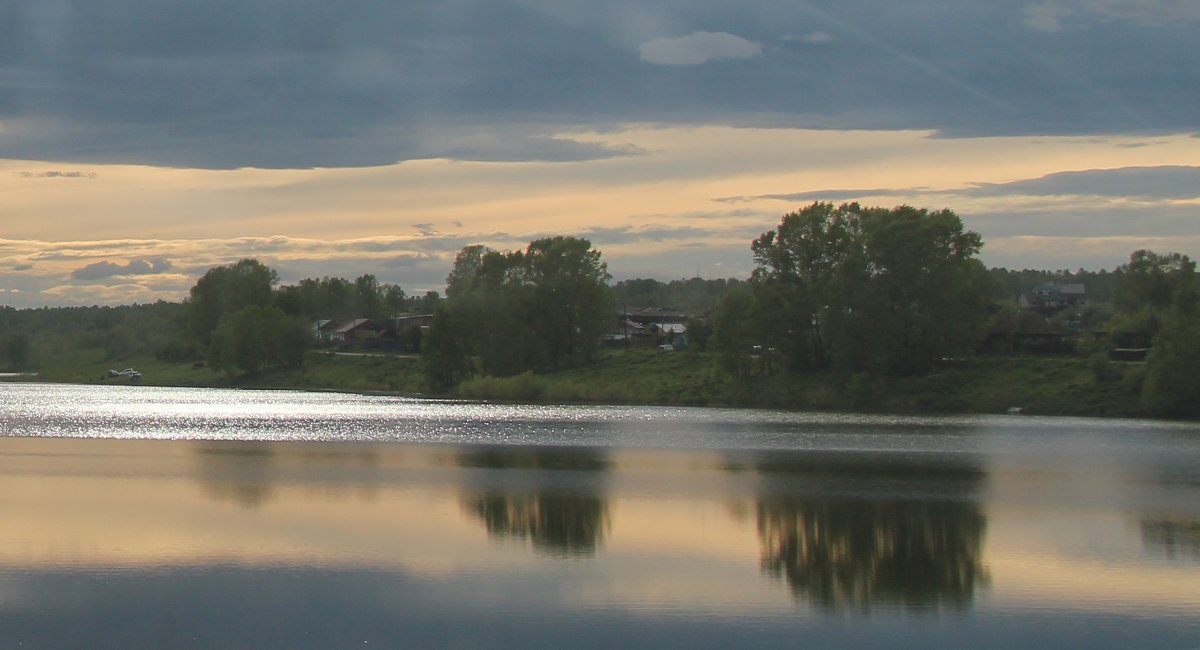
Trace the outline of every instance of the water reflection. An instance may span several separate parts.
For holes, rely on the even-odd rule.
[[[794,484],[808,487],[792,494],[780,489],[757,503],[757,529],[760,541],[762,570],[785,579],[794,595],[826,609],[868,610],[877,603],[915,608],[964,608],[972,602],[977,588],[988,583],[982,546],[987,522],[977,499],[984,476],[972,457],[884,459],[860,454],[840,454],[818,458],[808,455],[760,463],[760,467],[772,477],[786,477]]]
[[[273,499],[280,484],[297,485],[304,488],[310,498],[339,499],[351,494],[371,496],[378,487],[377,477],[371,475],[371,470],[380,466],[379,452],[371,446],[349,444],[335,445],[317,443],[309,445],[255,441],[206,441],[193,444],[192,450],[195,461],[195,479],[202,487],[205,494],[217,501],[234,503],[245,509],[258,509]]]
[[[1142,541],[1146,547],[1160,553],[1169,559],[1200,561],[1200,520],[1142,519],[1141,524]]]
[[[269,443],[247,441],[236,446],[225,444],[201,444],[195,449],[197,463],[196,478],[208,495],[219,501],[230,501],[248,509],[258,508],[271,497],[273,479],[272,475],[273,446]]]
[[[122,391],[54,388],[9,395],[9,404],[24,404],[43,394],[31,414],[10,416],[0,404],[0,423],[21,436],[0,437],[0,647],[52,647],[175,647],[490,647],[784,646],[913,648],[1192,647],[1199,635],[1200,428],[1127,421],[1072,421],[1009,417],[921,421],[704,409],[500,408],[312,395],[126,389]],[[95,440],[83,434],[174,440]]]
[[[933,606],[966,607],[972,600],[977,586],[987,583],[982,551],[985,517],[974,504],[890,501],[774,500],[758,503],[757,521],[762,551],[761,567],[770,574],[784,577],[795,595],[826,608],[866,610],[873,604],[896,604],[925,608]]]
[[[465,468],[500,470],[483,481],[474,477],[475,487],[467,486],[460,498],[462,509],[483,522],[490,537],[498,539],[514,538],[528,540],[539,554],[560,557],[590,557],[602,545],[610,525],[608,504],[603,495],[604,472],[611,466],[605,454],[600,450],[548,448],[490,448],[462,453],[458,457],[458,464]]]

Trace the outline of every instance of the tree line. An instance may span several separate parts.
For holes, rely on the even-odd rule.
[[[441,392],[472,376],[506,377],[526,372],[550,372],[587,364],[596,358],[601,337],[613,329],[620,306],[671,306],[705,318],[713,331],[709,349],[726,375],[828,373],[837,376],[914,376],[932,371],[942,360],[971,355],[996,312],[1041,282],[1085,283],[1091,300],[1107,303],[1095,311],[1082,352],[1091,355],[1099,381],[1123,376],[1151,413],[1197,415],[1200,398],[1187,374],[1200,358],[1200,331],[1194,263],[1184,254],[1135,251],[1127,263],[1109,272],[986,269],[977,258],[984,242],[951,211],[816,203],[788,214],[749,245],[756,265],[750,279],[627,280],[611,285],[607,264],[587,239],[561,236],[538,239],[517,252],[470,245],[459,252],[446,282],[445,297],[431,291],[417,297],[367,274],[351,280],[324,277],[281,286],[276,272],[253,258],[211,269],[198,280],[183,303],[24,310],[0,308],[0,369],[27,369],[49,351],[62,348],[102,348],[113,360],[144,352],[172,361],[200,360],[231,375],[302,364],[315,319],[381,318],[404,313],[434,313],[433,325],[423,345],[423,363],[429,386]],[[1128,372],[1102,358],[1107,348],[1154,344],[1145,368]]]

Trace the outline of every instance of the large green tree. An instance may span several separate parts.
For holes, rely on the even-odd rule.
[[[1131,253],[1130,262],[1116,270],[1115,302],[1118,312],[1112,323],[1115,335],[1119,338],[1133,332],[1154,343],[1146,364],[1146,374],[1141,395],[1142,404],[1151,414],[1181,417],[1195,417],[1200,415],[1200,385],[1195,381],[1196,368],[1200,366],[1200,288],[1197,284],[1196,264],[1186,256],[1177,253],[1159,254],[1144,249]]]
[[[530,324],[539,343],[541,365],[553,370],[580,365],[591,361],[602,336],[612,325],[614,311],[611,291],[607,284],[610,276],[598,250],[592,249],[589,241],[581,238],[557,236],[531,242],[525,252],[523,263],[523,283],[528,289]]]
[[[1166,316],[1181,293],[1190,290],[1195,284],[1195,263],[1186,256],[1178,253],[1159,254],[1148,250],[1135,250],[1128,261],[1113,272],[1113,306],[1115,314],[1108,327],[1115,344],[1139,347],[1147,345],[1159,334]]]
[[[455,382],[476,369],[491,376],[509,376],[529,370],[554,370],[580,365],[593,359],[601,336],[614,318],[606,265],[587,240],[571,237],[555,237],[532,241],[524,251],[502,252],[472,245],[461,250],[447,279],[446,300],[437,310],[429,339],[423,342],[430,382],[442,388]]]
[[[221,370],[231,377],[239,370],[247,374],[252,374],[269,367],[278,366],[298,367],[302,364],[308,333],[303,324],[287,317],[282,310],[274,306],[251,305],[225,317],[211,338],[208,353],[208,365],[212,368]]]
[[[857,204],[816,203],[783,217],[778,228],[763,234],[751,244],[756,267],[752,276],[754,311],[761,323],[761,347],[777,349],[792,370],[827,369],[913,375],[927,371],[937,359],[970,347],[975,341],[992,293],[990,277],[976,257],[983,243],[977,233],[964,230],[960,218],[950,210],[931,211],[905,206],[893,208],[864,208]]]
[[[215,267],[206,272],[191,289],[187,303],[187,317],[189,329],[193,335],[204,344],[208,344],[213,333],[220,324],[223,318],[250,306],[266,306],[273,303],[272,287],[279,281],[276,272],[255,259],[243,259],[231,265]]]

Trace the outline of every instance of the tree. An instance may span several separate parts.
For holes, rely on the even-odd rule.
[[[713,317],[713,325],[716,333],[713,343],[717,361],[722,369],[734,376],[747,376],[752,374],[754,367],[752,362],[756,349],[761,350],[764,339],[757,327],[758,323],[752,318],[752,313],[755,309],[755,299],[749,287],[727,293],[718,305]]]
[[[243,259],[232,265],[215,267],[206,272],[190,290],[187,308],[189,329],[194,336],[206,345],[224,317],[250,306],[268,306],[273,301],[272,288],[279,280],[276,272],[254,259]]]
[[[17,331],[8,334],[3,338],[1,350],[10,370],[22,370],[28,367],[32,356],[32,346],[29,336],[24,332]]]
[[[383,290],[374,275],[366,274],[354,279],[354,313],[356,317],[374,319],[384,318],[387,314],[384,304]]]
[[[1142,277],[1124,280],[1151,293],[1144,298],[1148,304],[1140,309],[1156,314],[1157,333],[1153,340],[1153,347],[1147,359],[1147,372],[1141,397],[1143,406],[1155,414],[1180,417],[1195,417],[1200,415],[1200,385],[1195,381],[1196,368],[1200,366],[1200,290],[1196,287],[1195,264],[1186,257],[1176,254],[1158,256],[1145,250],[1133,253],[1139,260],[1152,262],[1148,270],[1144,267],[1135,273]],[[1171,294],[1164,310],[1161,305],[1168,286]],[[1127,293],[1122,306],[1129,306],[1130,297]],[[1129,286],[1122,282],[1121,292],[1129,291]],[[1162,261],[1167,261],[1165,273]]]
[[[588,239],[558,236],[530,242],[524,256],[524,280],[532,289],[531,324],[539,336],[549,370],[556,370],[590,362],[598,348],[600,338],[611,325],[614,313],[611,292],[606,284],[610,278],[599,251],[592,249]]]
[[[434,314],[434,320],[428,336],[424,342],[424,352],[422,356],[423,368],[426,381],[434,392],[444,392],[472,375],[471,348],[471,329],[467,314],[461,310],[452,309],[450,305],[441,305]]]
[[[531,370],[556,370],[586,363],[594,357],[602,335],[614,317],[606,264],[587,240],[571,237],[556,237],[532,241],[525,251],[501,252],[474,245],[461,250],[447,279],[446,299],[436,312],[429,338],[423,342],[432,384],[446,386],[455,383],[477,359],[480,370],[491,376],[508,376]]]
[[[993,285],[984,267],[974,258],[983,244],[978,234],[963,230],[961,220],[950,210],[932,212],[903,205],[893,209],[815,203],[800,211],[785,215],[777,229],[763,234],[751,244],[756,266],[752,276],[755,310],[764,319],[760,345],[777,348],[792,370],[832,369],[844,372],[880,372],[905,375],[926,372],[937,359],[971,346],[983,321]]]
[[[1159,254],[1146,250],[1138,250],[1131,253],[1129,262],[1114,270],[1114,317],[1109,328],[1118,347],[1126,346],[1141,347],[1148,345],[1161,329],[1164,318],[1181,292],[1191,290],[1195,284],[1195,263],[1186,256],[1176,253]]]
[[[238,369],[250,375],[272,366],[300,366],[307,338],[307,331],[301,323],[288,318],[280,308],[272,306],[251,305],[225,318],[213,334],[208,353],[208,366],[222,370],[231,378]]]

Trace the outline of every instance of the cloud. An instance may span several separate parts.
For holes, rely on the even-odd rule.
[[[792,41],[807,44],[819,44],[830,43],[834,41],[835,37],[827,32],[821,31],[815,31],[797,35],[792,35],[786,36],[784,40]]]
[[[0,22],[0,158],[216,169],[365,167],[419,159],[568,162],[640,155],[637,151],[554,136],[641,123],[935,130],[949,136],[1184,131],[1200,128],[1200,66],[1191,65],[1200,31],[1200,4],[1192,0],[1000,0],[984,3],[850,1],[831,3],[730,2],[658,0],[624,4],[465,0],[448,3],[355,3],[352,8],[319,0],[293,0],[282,13],[274,3],[181,3],[147,21],[148,0],[71,4],[69,11],[48,11],[38,0],[16,0]],[[1029,28],[1060,31],[1052,38],[1030,38]],[[752,57],[755,65],[712,65]]]
[[[1162,166],[1061,172],[1047,175],[1037,178],[997,184],[980,184],[959,193],[969,196],[1004,196],[1019,195],[1042,196],[1081,195],[1159,200],[1200,198],[1200,167],[1178,166]]]
[[[630,226],[618,227],[594,227],[579,233],[598,247],[606,245],[625,244],[644,242],[660,242],[705,237],[711,235],[713,231],[689,226],[678,226],[674,227],[660,226],[653,226],[637,228]]]
[[[388,268],[406,268],[415,266],[424,263],[434,261],[440,259],[435,255],[424,253],[406,253],[382,259],[377,262],[382,266]]]
[[[642,60],[646,62],[661,65],[699,65],[711,61],[725,59],[750,59],[762,53],[762,45],[737,36],[723,32],[708,32],[698,31],[682,37],[659,37],[646,42],[639,46],[639,53]]]
[[[98,177],[98,174],[94,172],[68,171],[64,171],[50,170],[51,171],[37,172],[23,171],[15,172],[15,175],[22,178],[79,178],[94,179]]]
[[[1054,33],[1061,31],[1063,27],[1062,20],[1074,13],[1060,3],[1044,3],[1025,7],[1024,12],[1026,25],[1037,31]]]
[[[150,275],[163,273],[174,268],[168,260],[161,258],[149,259],[134,259],[123,265],[106,261],[96,262],[77,269],[71,272],[71,278],[78,280],[94,280],[120,276]]]
[[[1065,21],[1071,18],[1083,26],[1091,26],[1100,21],[1124,21],[1145,26],[1157,26],[1170,25],[1180,22],[1200,22],[1200,6],[1193,0],[1051,0],[1027,6],[1024,10],[1026,24],[1036,30],[1046,32],[1059,32],[1063,30]]]
[[[792,202],[808,202],[817,201],[837,203],[860,200],[873,197],[936,193],[928,188],[873,188],[871,189],[828,189],[791,193],[780,193],[749,196],[742,196],[722,197],[714,200],[724,203],[741,203],[765,199]]]
[[[1200,199],[1200,167],[1184,166],[1157,166],[1056,172],[1039,177],[1001,183],[977,183],[959,188],[938,189],[927,187],[867,188],[832,188],[790,193],[777,193],[748,196],[718,197],[715,201],[728,204],[747,203],[760,200],[775,200],[793,202],[823,201],[836,203],[880,197],[1021,197],[1047,197],[1085,196],[1159,202]]]

